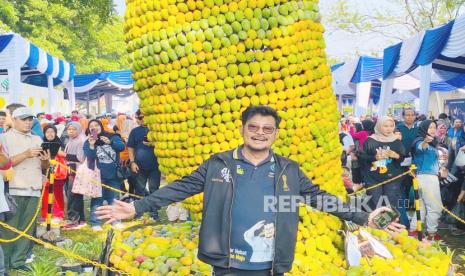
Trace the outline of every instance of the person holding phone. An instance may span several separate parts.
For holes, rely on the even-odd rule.
[[[116,171],[119,164],[119,153],[124,150],[125,145],[120,136],[108,133],[104,129],[104,127],[99,120],[91,120],[86,133],[88,137],[83,146],[84,152],[90,167],[96,162],[97,166],[101,173],[101,183],[108,185],[115,188],[120,189],[122,181],[118,179]],[[90,223],[94,231],[102,231],[101,222],[94,213],[98,206],[102,206],[105,200],[110,205],[112,204],[114,199],[118,197],[118,193],[104,188],[102,188],[102,198],[91,198],[91,206]],[[122,225],[116,222],[115,227],[119,227]]]
[[[34,216],[36,210],[40,199],[43,182],[42,170],[49,167],[50,156],[48,151],[44,151],[41,147],[42,139],[31,132],[34,119],[34,114],[29,108],[21,107],[14,110],[12,114],[13,122],[14,127],[2,135],[2,142],[8,151],[15,173],[13,177],[9,182],[9,193],[16,202],[18,207],[16,214],[5,222],[18,229],[25,229]],[[32,244],[27,238],[21,238],[15,242],[2,245],[5,255],[5,265],[6,269],[24,269],[28,251]],[[4,239],[9,239],[16,236],[16,234],[3,228],[0,228],[0,237]],[[34,223],[27,233],[32,235],[36,226]]]
[[[367,188],[392,178],[404,172],[401,166],[401,164],[405,156],[405,150],[403,144],[394,133],[395,127],[395,122],[393,118],[386,116],[379,118],[375,126],[375,133],[366,139],[360,154],[361,165],[364,172],[364,179]],[[382,206],[390,206],[398,209],[402,194],[401,185],[402,179],[398,179],[387,184],[368,190],[367,194],[371,197],[369,203],[371,208]]]
[[[447,172],[441,172],[439,165],[438,141],[435,137],[436,131],[436,123],[430,120],[426,120],[419,124],[419,129],[417,137],[414,141],[412,150],[414,163],[417,167],[417,177],[419,184],[420,208],[421,219],[426,225],[426,229],[428,233],[428,239],[433,240],[440,240],[441,238],[437,232],[438,228],[438,224],[442,210],[440,205],[437,204],[441,202],[441,196],[439,180],[439,175],[444,173],[447,178]],[[415,216],[410,223],[410,234],[417,236],[417,224]]]
[[[83,227],[86,223],[84,211],[84,204],[83,195],[73,193],[72,189],[78,165],[84,161],[85,157],[83,149],[84,142],[86,141],[86,137],[82,131],[81,124],[78,122],[71,121],[67,126],[67,132],[69,139],[69,141],[65,148],[66,162],[67,165],[70,169],[68,173],[68,190],[67,197],[68,201],[67,206],[67,224],[63,226],[66,229],[75,229]]]
[[[64,186],[67,176],[67,170],[65,167],[65,154],[59,149],[62,147],[62,143],[58,136],[56,127],[50,124],[44,127],[44,141],[41,146],[44,151],[50,152],[50,157],[64,166],[55,166],[53,191],[54,199],[52,209],[52,223],[59,224],[64,219]],[[48,212],[48,188],[50,184],[48,176],[45,183],[45,192],[42,201],[42,219],[45,219]]]

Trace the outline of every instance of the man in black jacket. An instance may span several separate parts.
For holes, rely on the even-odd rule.
[[[384,210],[378,209],[369,214],[362,211],[351,210],[336,197],[325,192],[307,178],[297,163],[272,152],[271,147],[277,137],[280,118],[272,108],[265,106],[250,106],[243,112],[241,132],[244,142],[239,148],[214,155],[191,174],[164,187],[141,200],[136,201],[132,204],[117,201],[111,206],[101,206],[97,212],[101,219],[108,219],[107,223],[120,219],[128,219],[145,212],[150,212],[157,208],[177,202],[204,191],[203,216],[199,239],[198,258],[213,266],[215,275],[281,275],[291,269],[294,254],[299,217],[297,208],[282,208],[284,204],[273,204],[300,197],[305,197],[305,202],[316,208],[330,213],[344,220],[349,220],[362,225],[367,224],[373,226],[373,217]],[[341,208],[326,210],[324,204],[331,201]],[[402,226],[393,222],[388,228],[397,232]]]

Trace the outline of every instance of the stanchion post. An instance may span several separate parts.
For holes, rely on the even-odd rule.
[[[423,237],[422,230],[422,224],[420,207],[419,190],[419,185],[418,180],[416,174],[416,167],[415,165],[411,165],[410,170],[411,168],[411,172],[413,179],[414,196],[415,200],[415,208],[417,224],[418,240],[422,241]]]
[[[46,220],[47,225],[46,228],[46,232],[51,231],[51,225],[52,211],[54,199],[53,187],[54,183],[54,167],[53,163],[50,163],[49,172],[49,178],[48,197],[48,204]]]

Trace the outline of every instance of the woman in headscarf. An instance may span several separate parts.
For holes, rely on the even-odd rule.
[[[82,131],[80,123],[72,121],[67,126],[67,132],[69,139],[65,149],[66,159],[66,163],[69,168],[68,187],[68,199],[67,212],[68,224],[64,227],[69,229],[82,227],[85,223],[83,195],[72,193],[72,189],[75,177],[77,166],[83,162],[85,158],[84,153],[83,146],[86,139],[84,134]]]
[[[425,120],[419,124],[419,130],[417,136],[412,145],[413,159],[414,164],[417,166],[417,177],[419,184],[420,207],[421,219],[426,225],[426,229],[428,233],[428,239],[433,240],[438,240],[441,238],[437,233],[439,219],[441,215],[442,209],[439,203],[441,203],[441,196],[439,180],[438,176],[440,171],[438,156],[438,142],[435,137],[436,133],[436,123],[430,120]],[[417,235],[417,228],[416,217],[414,217],[410,223],[410,235]]]
[[[355,144],[355,151],[351,154],[352,166],[352,180],[355,185],[360,185],[363,181],[359,161],[358,163],[360,153],[367,138],[374,133],[374,122],[370,120],[364,120],[360,123],[355,123],[355,132],[353,127],[350,127],[349,130],[350,135],[353,137]]]
[[[395,127],[394,119],[387,116],[379,117],[375,126],[375,133],[368,137],[364,143],[363,148],[360,155],[362,175],[364,179],[367,189],[378,183],[388,180],[404,172],[401,165],[405,155],[405,150],[401,142],[394,133]],[[401,183],[402,179],[398,179],[388,183],[366,191],[371,197],[369,203],[371,208],[375,208],[381,206],[390,206],[394,208],[398,208],[399,199],[401,199]]]
[[[63,220],[64,216],[64,186],[67,176],[67,171],[65,167],[60,165],[65,163],[64,152],[60,151],[62,145],[61,141],[58,136],[57,129],[54,125],[48,124],[50,125],[45,126],[43,131],[44,133],[44,137],[42,147],[43,151],[44,150],[50,151],[50,157],[59,163],[55,168],[54,174],[53,195],[54,199],[52,207],[52,217],[54,223],[59,223]],[[48,212],[48,193],[49,179],[47,176],[47,180],[45,184],[45,191],[42,202],[42,218],[45,220]]]
[[[101,176],[100,182],[120,190],[122,182],[117,175],[117,171],[120,159],[118,154],[125,149],[125,145],[119,135],[116,135],[106,132],[101,121],[97,120],[91,120],[89,123],[89,127],[86,132],[88,137],[83,146],[85,155],[90,164],[97,164],[97,168],[100,170]],[[98,198],[91,198],[91,205],[90,221],[93,231],[102,231],[101,223],[94,211],[103,204],[105,200],[109,206],[119,194],[117,193],[102,187],[102,197]],[[121,223],[115,223],[114,227],[118,228],[122,227]]]
[[[437,126],[435,136],[439,146],[443,147],[447,149],[451,146],[451,140],[448,136],[448,123],[443,120],[439,120],[436,122]]]

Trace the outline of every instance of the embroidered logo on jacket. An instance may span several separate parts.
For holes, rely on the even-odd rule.
[[[283,191],[287,191],[285,192],[289,191],[289,188],[287,182],[287,176],[285,175],[282,176],[283,184]]]
[[[227,169],[226,167],[221,170],[221,176],[223,177],[224,181],[228,183],[230,182],[232,177],[231,178],[231,174],[228,168]]]

